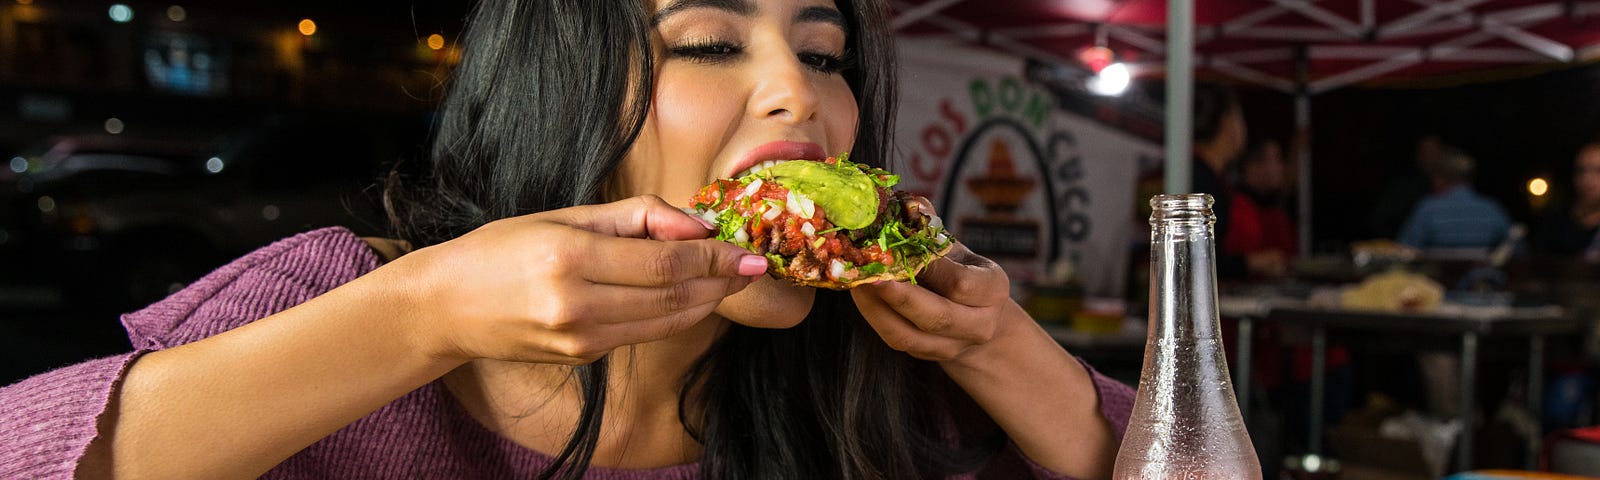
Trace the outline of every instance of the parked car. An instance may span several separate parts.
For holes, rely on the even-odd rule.
[[[385,222],[378,198],[377,180],[398,160],[422,158],[426,129],[422,119],[320,114],[271,115],[260,122],[216,138],[195,142],[154,142],[90,135],[54,137],[10,160],[0,175],[0,196],[6,208],[0,215],[0,264],[21,267],[0,269],[0,283],[42,283],[60,287],[68,301],[124,311],[156,301],[232,258],[291,234],[339,224],[365,235],[383,233]]]

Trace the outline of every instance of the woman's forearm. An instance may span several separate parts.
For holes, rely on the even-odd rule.
[[[79,467],[79,476],[149,478],[244,478],[258,476],[296,452],[399,397],[443,375],[462,362],[432,351],[404,276],[392,264],[298,306],[222,334],[182,346],[147,354],[133,362],[99,422],[99,433]]]
[[[1029,459],[1050,470],[1082,479],[1108,478],[1117,452],[1118,442],[1111,425],[1101,414],[1097,392],[1088,370],[1062,348],[1018,306],[1011,304],[992,341],[955,360],[943,362],[944,369],[997,423]]]

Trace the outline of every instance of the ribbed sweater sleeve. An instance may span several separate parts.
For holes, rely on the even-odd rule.
[[[337,226],[305,233],[269,245],[218,269],[171,296],[140,311],[122,316],[135,352],[94,360],[40,374],[0,389],[0,478],[71,478],[78,461],[97,434],[96,423],[129,365],[140,354],[203,339],[303,302],[376,267],[377,261],[361,239]]]
[[[72,478],[77,463],[96,434],[96,421],[126,367],[138,352],[82,362],[81,363],[32,377],[0,389],[0,478]]]

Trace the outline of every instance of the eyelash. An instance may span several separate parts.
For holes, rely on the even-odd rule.
[[[692,42],[670,48],[669,52],[672,57],[681,58],[700,63],[716,64],[728,61],[744,52],[744,46],[735,43],[711,40]],[[848,53],[841,55],[813,52],[800,52],[797,57],[809,68],[820,73],[835,74],[853,68],[853,57]]]

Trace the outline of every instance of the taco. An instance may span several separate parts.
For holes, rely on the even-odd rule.
[[[884,170],[849,161],[847,153],[820,161],[802,160],[767,162],[752,168],[737,178],[721,179],[700,189],[690,201],[694,211],[718,230],[717,239],[740,246],[768,258],[768,274],[800,285],[840,290],[885,280],[916,282],[916,275],[929,263],[948,252],[954,243],[925,199],[892,189],[900,177]]]

